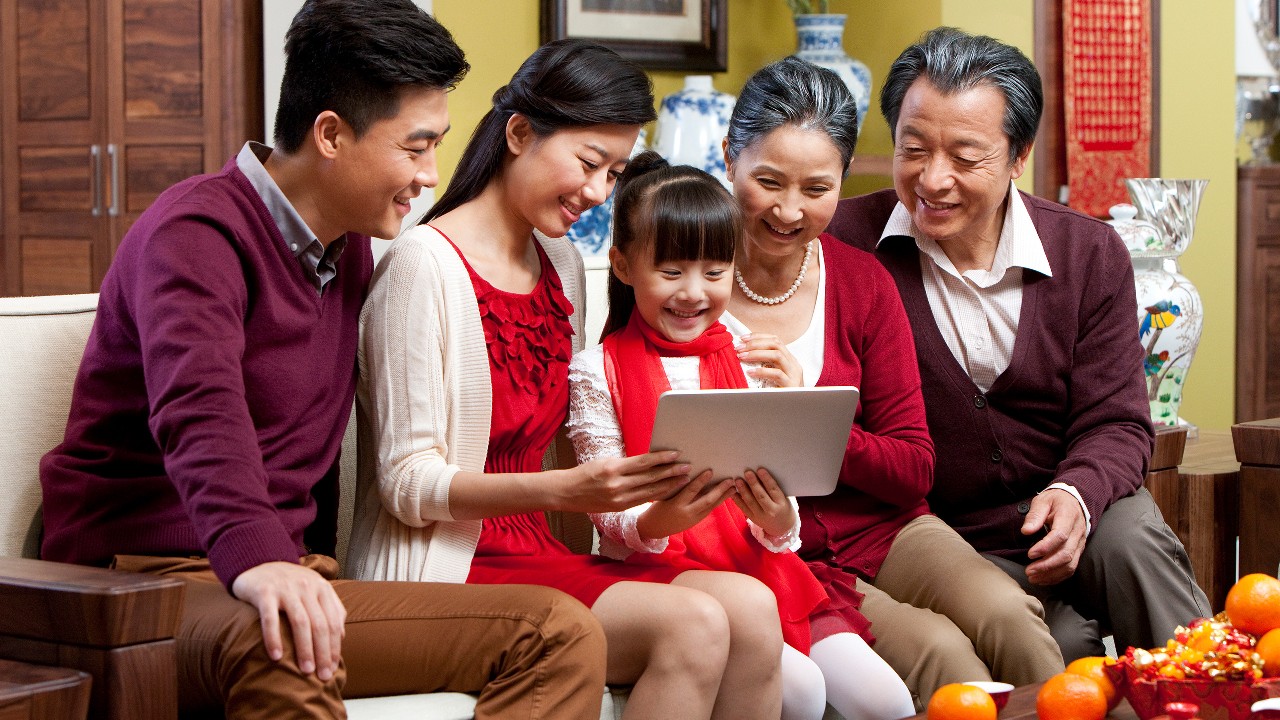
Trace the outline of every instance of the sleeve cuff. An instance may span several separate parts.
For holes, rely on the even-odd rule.
[[[1047,486],[1044,490],[1055,489],[1059,489],[1069,493],[1077,500],[1082,510],[1086,523],[1086,537],[1091,536],[1092,529],[1090,512],[1083,498],[1077,488],[1071,485],[1061,482],[1054,482]]]
[[[234,526],[226,531],[213,542],[208,551],[210,566],[229,592],[234,581],[242,572],[268,562],[287,562],[296,564],[303,553],[285,530],[277,523],[260,521]]]
[[[754,522],[748,519],[748,526],[754,538],[764,547],[773,553],[792,552],[798,552],[802,545],[800,534],[800,521],[796,497],[788,497],[795,513],[796,520],[792,527],[784,534],[777,536],[770,536]]]

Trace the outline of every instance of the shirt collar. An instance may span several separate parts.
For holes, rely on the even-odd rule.
[[[992,282],[998,282],[1009,267],[1020,267],[1037,272],[1047,277],[1052,277],[1052,272],[1039,235],[1029,215],[1021,195],[1011,181],[1006,212],[994,261],[990,271],[980,272],[993,278]],[[945,270],[957,275],[952,264],[936,243],[922,236],[915,227],[909,211],[902,202],[897,202],[876,246],[889,237],[908,237],[913,239],[920,251],[930,256]]]
[[[245,144],[236,159],[237,166],[250,182],[262,200],[272,218],[281,232],[286,246],[296,258],[300,256],[316,237],[268,172],[263,164],[273,149],[260,143],[250,141]]]

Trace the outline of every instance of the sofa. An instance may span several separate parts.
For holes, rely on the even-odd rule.
[[[177,718],[177,684],[173,638],[181,608],[182,583],[171,579],[37,560],[41,527],[38,464],[42,455],[62,440],[73,383],[96,310],[96,294],[20,298],[0,298],[0,389],[0,486],[6,498],[0,505],[0,608],[0,658],[79,669],[93,676],[89,717],[140,720]],[[346,707],[352,720],[462,720],[473,717],[475,698],[458,692],[349,700]],[[352,518],[356,452],[354,414],[343,442],[338,560],[343,561]],[[558,517],[551,519],[565,541],[581,551],[590,551],[591,531],[584,517]],[[603,691],[602,720],[620,719],[626,691]]]

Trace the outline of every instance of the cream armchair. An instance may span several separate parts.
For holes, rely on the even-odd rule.
[[[74,378],[96,313],[96,294],[22,298],[0,298],[0,494],[0,608],[0,658],[80,669],[93,676],[90,717],[170,720],[177,717],[177,686],[173,639],[182,602],[182,583],[171,579],[39,561],[40,504],[39,459],[63,439]],[[348,714],[354,720],[465,720],[473,717],[475,698],[457,692],[348,700]],[[354,418],[344,439],[339,534],[339,561],[343,560],[351,523],[356,451]],[[601,720],[620,718],[622,702],[605,689]]]

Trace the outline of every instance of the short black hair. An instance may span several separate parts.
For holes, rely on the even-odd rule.
[[[398,113],[402,88],[413,86],[449,90],[456,86],[469,69],[464,54],[444,27],[410,0],[308,0],[290,24],[285,43],[286,62],[275,126],[275,145],[289,154],[300,150],[318,115],[329,109],[346,121],[358,139],[373,124]]]
[[[1010,165],[1034,143],[1044,104],[1041,79],[1033,63],[1018,49],[987,36],[973,35],[952,27],[939,27],[925,33],[918,42],[908,47],[891,66],[881,93],[881,109],[896,142],[896,126],[906,93],[918,78],[925,78],[944,95],[965,91],[984,84],[994,87],[1003,95],[1006,105],[1002,129],[1010,144]]]

